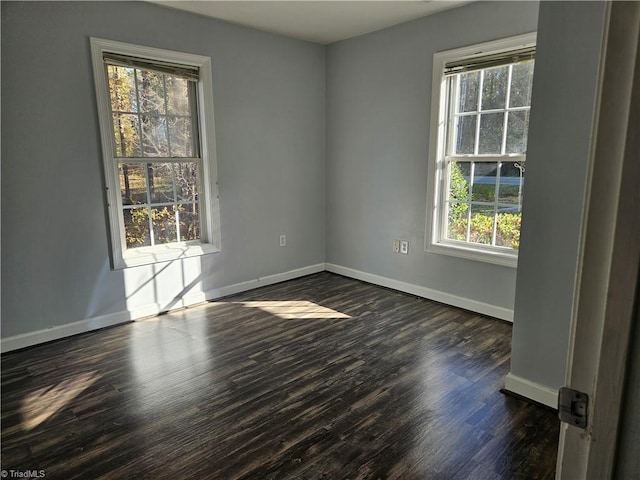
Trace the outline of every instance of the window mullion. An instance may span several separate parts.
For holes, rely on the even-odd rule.
[[[456,142],[458,127],[458,121],[457,108],[455,100],[457,97],[459,90],[460,75],[456,75],[455,77],[451,77],[446,83],[447,89],[447,93],[446,97],[448,102],[447,114],[448,120],[446,124],[447,131],[445,133],[446,142],[445,155],[456,151],[455,142]]]
[[[504,154],[506,153],[506,147],[508,128],[508,115],[510,102],[511,86],[513,69],[513,65],[509,65],[507,83],[507,88],[505,102],[505,107],[503,123],[503,135],[501,149],[501,153]]]
[[[480,163],[485,162],[502,162],[506,161],[515,162],[523,162],[527,155],[521,154],[515,154],[495,155],[487,154],[485,155],[452,155],[444,157],[448,160],[453,161],[463,161],[470,162],[472,161]]]
[[[497,166],[496,177],[496,181],[494,193],[494,217],[492,237],[492,246],[496,246],[496,242],[498,225],[498,210],[499,194],[501,174],[501,170],[502,162],[498,161],[496,164]]]
[[[478,93],[477,116],[475,138],[474,141],[474,154],[478,155],[479,151],[480,126],[481,120],[482,98],[482,94],[484,82],[484,75],[485,73],[483,69],[480,73],[480,78],[479,80]]]
[[[125,114],[133,115],[137,115],[137,112],[124,110],[112,110],[112,113]]]
[[[155,238],[153,226],[153,215],[152,207],[151,205],[147,205],[148,216],[149,226],[149,235],[151,247],[155,245]]]
[[[146,185],[146,193],[147,199],[146,206],[148,218],[149,228],[149,234],[150,242],[151,246],[155,245],[154,237],[153,224],[152,212],[151,205],[151,187],[150,187],[152,179],[150,175],[149,166],[148,164],[145,164],[143,170],[145,175]]]
[[[177,201],[176,176],[176,165],[172,163],[171,171],[173,199],[174,217],[176,229],[176,241],[180,242],[179,211]],[[173,152],[172,149],[171,136],[169,130],[168,103],[168,98],[166,76],[163,74],[163,88],[164,96],[163,94],[165,119],[165,130],[167,137],[167,145],[169,156],[171,157]]]
[[[118,218],[121,226],[120,229],[120,238],[121,248],[123,252],[127,250],[126,236],[126,232],[124,214],[123,204],[122,199],[122,192],[120,188],[116,197],[117,201]],[[114,172],[115,184],[119,186],[120,164],[117,159],[113,159],[112,165]]]
[[[473,187],[474,182],[475,178],[475,162],[472,161],[470,167],[470,173],[468,193],[468,198],[467,221],[467,230],[465,240],[466,242],[470,242],[470,236],[472,215]]]
[[[178,165],[173,164],[171,169],[172,171],[172,182],[173,192],[174,204],[176,223],[176,236],[178,243],[180,240],[180,234],[179,213],[177,191],[177,178],[176,169]]]
[[[159,202],[151,204],[152,207],[162,207],[175,206],[175,202]],[[133,204],[129,205],[123,205],[122,208],[124,210],[140,208],[143,206],[146,206],[146,204]],[[190,201],[188,202],[181,203],[185,205],[191,205],[199,203]]]
[[[191,163],[195,163],[201,165],[202,159],[198,157],[113,157],[117,162],[124,163]]]
[[[174,217],[175,215],[176,227],[176,234],[177,242],[181,242],[180,225],[180,215],[179,210],[177,202],[174,206],[175,210]]]
[[[137,109],[138,127],[139,145],[139,149],[141,157],[144,156],[143,141],[142,125],[141,104],[140,100],[139,89],[138,74],[139,70],[136,68],[134,71],[134,79],[136,99]]]
[[[524,159],[520,162],[516,162],[516,167],[518,168],[519,172],[519,178],[518,199],[518,205],[521,211],[522,207],[522,186],[524,178],[524,168],[525,170],[524,163],[523,163],[525,159],[523,158]]]
[[[166,75],[163,75],[163,90],[164,116],[165,122],[164,128],[167,140],[168,157],[172,157],[172,149],[168,122],[169,124],[168,111],[168,103],[167,88]]]

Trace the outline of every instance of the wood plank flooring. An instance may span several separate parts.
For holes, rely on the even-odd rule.
[[[498,392],[509,367],[511,328],[510,324],[325,272],[183,310],[3,355],[2,361],[2,470],[45,470],[47,479],[184,479],[546,479],[554,476],[559,425],[554,412]]]

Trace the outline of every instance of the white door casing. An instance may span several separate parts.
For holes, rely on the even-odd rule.
[[[566,385],[589,395],[588,424],[585,430],[562,423],[556,477],[565,480],[612,478],[614,474],[616,447],[622,403],[630,333],[633,325],[640,259],[640,127],[640,63],[638,59],[640,35],[640,2],[608,2],[608,27],[605,33],[598,108],[592,150],[589,191],[587,197],[582,247],[568,355]]]

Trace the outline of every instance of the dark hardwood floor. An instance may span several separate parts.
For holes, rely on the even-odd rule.
[[[555,412],[500,393],[509,365],[511,326],[500,321],[324,272],[150,319],[73,337],[2,356],[2,470],[45,470],[46,478],[187,479],[538,479],[553,478],[559,427]]]

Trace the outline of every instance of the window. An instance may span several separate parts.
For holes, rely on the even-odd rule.
[[[437,54],[434,57],[434,85],[433,100],[436,108],[432,118],[431,155],[435,174],[431,184],[429,233],[426,248],[430,251],[512,266],[516,265],[519,244],[528,130],[535,51],[535,35],[526,35],[514,38]]]
[[[114,267],[119,268],[165,261],[219,251],[219,229],[213,125],[213,109],[210,59],[206,57],[126,44],[93,38],[91,41],[105,171]]]

